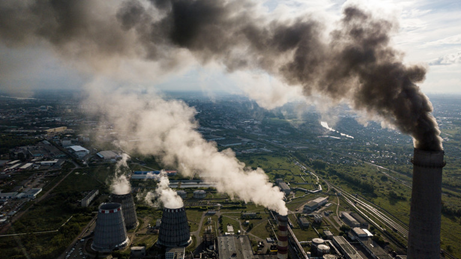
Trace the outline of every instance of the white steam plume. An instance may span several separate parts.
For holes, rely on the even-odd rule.
[[[198,126],[194,119],[195,109],[188,107],[184,102],[176,100],[164,100],[157,95],[152,93],[136,94],[124,92],[120,90],[104,91],[104,87],[97,84],[89,88],[91,92],[89,101],[95,112],[101,112],[117,133],[121,144],[125,150],[131,150],[147,155],[153,155],[161,159],[165,166],[177,168],[182,175],[190,177],[197,176],[209,183],[213,183],[219,192],[227,193],[232,198],[237,197],[246,202],[253,202],[283,214],[287,214],[287,209],[283,200],[284,194],[270,183],[268,177],[262,169],[251,170],[238,160],[230,148],[219,153],[215,143],[208,142],[195,130]]]
[[[175,209],[183,207],[184,205],[182,198],[178,195],[176,191],[175,191],[169,187],[169,179],[165,171],[162,170],[158,176],[152,177],[159,181],[159,182],[155,191],[142,192],[137,194],[137,198],[146,202],[149,206],[154,207],[158,207],[162,206],[165,208]],[[152,201],[155,200],[155,202]]]
[[[114,178],[110,179],[109,180],[109,184],[111,193],[117,194],[120,195],[126,194],[131,192],[131,185],[127,176],[124,169],[127,169],[128,167],[127,161],[130,157],[126,153],[122,154],[122,159],[120,160],[116,163],[115,174]]]

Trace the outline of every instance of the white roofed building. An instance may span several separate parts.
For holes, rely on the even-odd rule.
[[[84,157],[90,153],[87,149],[83,147],[78,145],[74,145],[67,148],[68,151],[72,154],[79,158],[83,158]]]

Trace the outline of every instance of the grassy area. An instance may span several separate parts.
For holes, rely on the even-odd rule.
[[[222,219],[221,223],[223,232],[227,232],[227,226],[229,225],[233,226],[234,232],[235,233],[237,233],[238,230],[240,230],[239,219],[239,215],[235,214],[236,215],[228,214],[224,214],[221,219]]]
[[[189,221],[190,229],[191,232],[198,230],[200,222],[201,219],[204,212],[205,211],[189,209],[187,210],[186,210],[188,221]]]
[[[270,226],[266,221],[263,222],[258,224],[254,224],[254,226],[251,230],[250,233],[257,236],[262,239],[264,239],[274,234]],[[276,229],[275,230],[276,232]]]

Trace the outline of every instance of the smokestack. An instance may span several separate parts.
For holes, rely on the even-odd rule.
[[[413,165],[413,178],[411,202],[410,225],[408,241],[408,259],[429,259],[440,258],[440,241],[441,219],[441,195],[442,169],[445,165],[444,159],[444,151],[439,150],[435,151],[424,150],[416,148],[414,150],[414,156],[412,160]]]
[[[111,252],[115,249],[119,249],[124,247],[128,244],[129,240],[126,233],[122,211],[122,205],[118,203],[104,203],[100,205],[97,218],[96,225],[94,232],[94,239],[91,248],[96,251],[102,252],[104,253]]]
[[[191,241],[190,232],[186,213],[184,207],[179,208],[164,208],[163,212],[161,225],[159,231],[159,236],[157,244],[164,247],[185,247],[189,245]]]
[[[131,229],[136,228],[137,224],[138,224],[134,201],[131,193],[123,194],[118,194],[112,193],[111,196],[111,201],[116,203],[120,203],[122,206],[124,221],[126,228],[127,229]]]
[[[282,215],[278,215],[278,249],[277,258],[280,259],[287,259],[288,255],[288,220],[287,215],[283,216]]]

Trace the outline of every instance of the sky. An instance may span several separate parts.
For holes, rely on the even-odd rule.
[[[271,16],[284,17],[309,15],[325,24],[326,33],[332,29],[341,17],[343,7],[352,2],[384,18],[398,21],[399,29],[393,34],[392,46],[406,54],[403,61],[407,64],[422,64],[428,68],[425,81],[419,85],[424,93],[461,94],[461,24],[459,20],[461,13],[461,2],[456,0],[431,1],[427,0],[401,1],[396,0],[378,1],[336,1],[268,0],[261,5]],[[15,95],[29,95],[35,89],[79,89],[95,77],[91,70],[62,58],[61,54],[49,47],[46,43],[38,42],[24,46],[0,41],[0,60],[5,60],[9,62],[0,62],[0,89]],[[219,91],[247,94],[251,97],[264,89],[271,88],[276,93],[281,91],[290,92],[285,98],[295,98],[299,93],[285,86],[264,72],[258,71],[247,71],[227,72],[220,63],[209,63],[205,65],[190,61],[166,75],[151,68],[156,66],[146,61],[132,61],[123,65],[135,73],[131,76],[124,77],[122,81],[141,84],[161,90],[197,90],[206,92]],[[114,77],[113,73],[101,73],[107,77]],[[254,83],[259,85],[255,91]],[[145,80],[138,79],[145,76]]]

